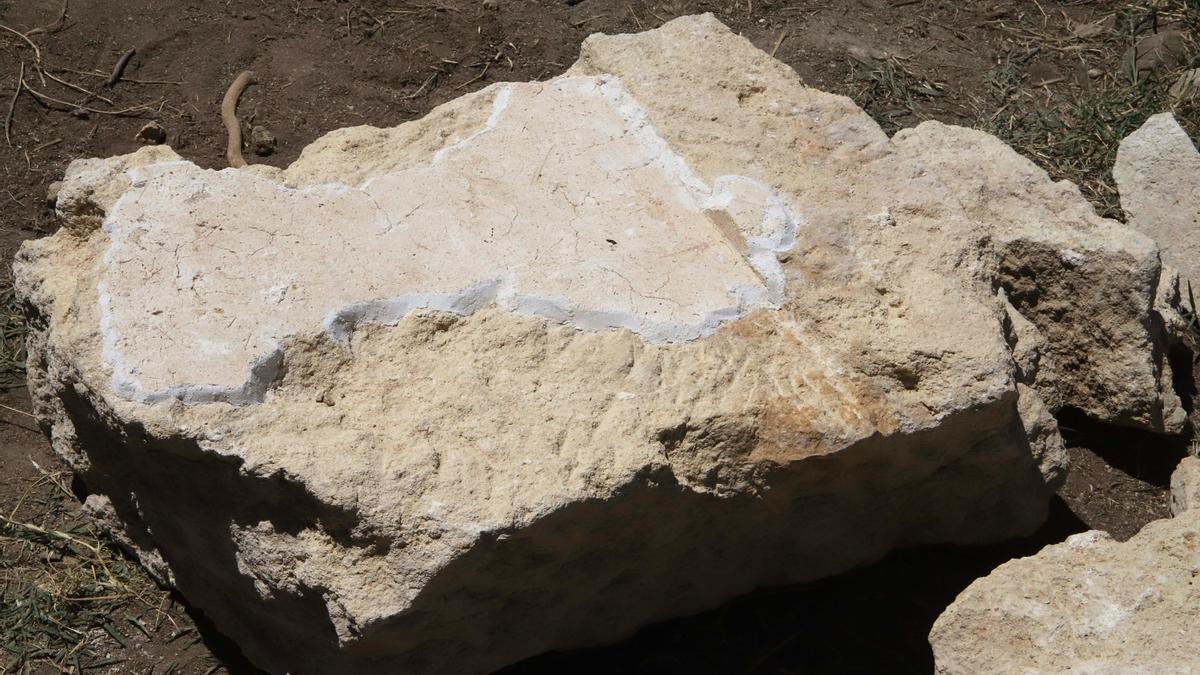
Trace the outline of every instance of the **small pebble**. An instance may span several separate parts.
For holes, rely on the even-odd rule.
[[[1092,68],[1087,71],[1087,75],[1092,78],[1097,78],[1103,75],[1103,70],[1096,68]]]
[[[500,9],[500,4],[499,0],[483,0],[483,9],[493,11]]]
[[[251,147],[254,153],[259,156],[269,156],[276,150],[276,139],[272,133],[263,126],[256,126],[252,128],[250,140]]]
[[[48,185],[46,195],[46,205],[50,208],[55,208],[59,194],[63,186],[63,181],[54,181]]]
[[[164,143],[167,138],[167,132],[157,121],[151,121],[142,127],[136,135],[135,140],[144,144],[158,145]]]

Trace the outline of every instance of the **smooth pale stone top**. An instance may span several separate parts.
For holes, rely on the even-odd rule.
[[[773,192],[750,179],[728,175],[704,183],[655,131],[640,106],[614,77],[567,77],[548,82],[493,86],[493,112],[485,125],[466,138],[435,153],[428,163],[377,176],[360,186],[329,184],[293,189],[245,170],[205,171],[188,162],[161,163],[130,171],[132,187],[119,199],[103,226],[110,239],[100,283],[104,356],[113,369],[114,389],[133,400],[259,401],[281,358],[280,340],[288,335],[323,329],[336,339],[347,339],[358,321],[392,322],[419,307],[466,313],[489,304],[590,329],[627,328],[652,341],[683,341],[709,334],[722,322],[783,300],[783,278],[775,254],[792,246],[797,220]]]
[[[1121,206],[1128,216],[1129,224],[1156,240],[1161,248],[1162,261],[1178,270],[1184,278],[1200,291],[1200,153],[1172,113],[1161,113],[1151,117],[1137,130],[1121,141],[1112,172],[1120,190]]]

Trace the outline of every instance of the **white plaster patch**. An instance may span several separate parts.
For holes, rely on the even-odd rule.
[[[119,199],[103,226],[110,239],[99,288],[104,357],[112,367],[114,389],[123,396],[147,402],[176,398],[188,402],[223,401],[241,404],[260,401],[282,364],[281,340],[319,327],[334,339],[348,340],[359,323],[393,324],[417,309],[433,309],[464,315],[490,305],[590,330],[627,329],[654,343],[687,341],[711,334],[721,323],[782,302],[785,279],[776,254],[794,245],[799,220],[779,195],[761,183],[741,176],[720,176],[707,185],[654,129],[645,111],[614,77],[569,77],[550,82],[495,86],[490,118],[482,128],[436,153],[430,162],[377,176],[358,187],[330,183],[296,190],[243,170],[204,171],[188,162],[162,163],[130,171],[132,187]]]

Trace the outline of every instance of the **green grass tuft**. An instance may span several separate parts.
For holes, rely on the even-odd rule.
[[[1020,94],[1021,57],[1009,58],[990,75],[995,112],[980,111],[978,126],[1004,140],[1020,152],[1034,160],[1054,178],[1074,181],[1103,217],[1123,219],[1118,192],[1111,173],[1120,142],[1154,114],[1171,111],[1195,139],[1200,129],[1200,104],[1172,100],[1168,90],[1186,69],[1200,66],[1200,51],[1196,49],[1200,31],[1200,0],[1176,0],[1158,8],[1132,6],[1117,17],[1116,30],[1105,46],[1113,56],[1120,57],[1144,35],[1148,26],[1171,24],[1183,28],[1190,38],[1190,62],[1131,79],[1116,59],[1111,61],[1112,69],[1069,97],[1047,106],[1037,104],[1037,97]]]
[[[67,472],[43,472],[40,479],[31,483],[16,508],[8,515],[0,514],[0,673],[70,672],[81,673],[117,664],[105,655],[126,640],[117,625],[120,615],[140,606],[148,615],[160,609],[164,594],[85,519],[67,514],[66,501],[73,498],[65,483]],[[37,515],[42,524],[22,521],[13,516],[22,508]]]
[[[24,384],[26,379],[26,355],[25,340],[28,329],[24,315],[11,287],[0,293],[0,390],[8,389]]]

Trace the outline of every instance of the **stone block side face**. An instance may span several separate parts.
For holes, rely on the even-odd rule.
[[[1065,446],[1056,420],[1037,391],[1023,384],[1018,384],[1018,409],[1021,421],[1035,461],[1050,490],[1056,490],[1065,481],[1068,469],[1069,453]]]
[[[118,535],[161,580],[171,583],[233,637],[255,663],[272,671],[482,673],[549,649],[593,644],[630,633],[648,622],[706,608],[759,586],[807,581],[872,561],[898,546],[944,541],[981,542],[1028,533],[1044,519],[1045,487],[1031,456],[1012,395],[949,416],[937,429],[871,435],[829,453],[797,457],[791,462],[756,459],[756,453],[779,451],[764,444],[765,418],[726,415],[664,427],[647,444],[648,463],[596,494],[552,495],[555,506],[474,532],[466,522],[420,523],[420,494],[401,514],[372,512],[368,503],[356,510],[317,492],[350,488],[315,485],[205,449],[201,433],[150,437],[142,424],[125,422],[79,379],[59,378],[38,396],[54,404],[50,416],[60,452],[86,448],[87,466],[80,474]],[[60,357],[42,343],[39,360],[53,370],[64,367]],[[700,463],[722,476],[698,475],[697,458],[718,455],[743,459]],[[335,452],[327,442],[292,449],[297,452]]]
[[[1155,255],[1130,255],[1128,251],[1095,250],[1078,252],[1078,258],[1071,258],[1058,246],[1027,237],[1007,242],[998,260],[999,283],[1016,309],[1036,326],[1045,339],[1032,383],[1056,409],[1066,406],[1078,408],[1094,418],[1111,423],[1173,434],[1182,430],[1187,416],[1172,386],[1167,354],[1168,346],[1160,315],[1152,307],[1157,289],[1159,266]]]
[[[94,494],[88,500],[151,570],[204,610],[263,667],[290,672],[483,672],[541,651],[605,641],[653,620],[709,606],[760,585],[813,579],[873,560],[895,547],[935,541],[984,541],[1027,533],[1043,519],[1046,496],[1003,371],[965,400],[943,396],[954,384],[927,358],[891,364],[900,370],[828,380],[845,355],[820,355],[819,337],[765,315],[733,325],[710,344],[658,348],[622,332],[591,334],[491,311],[464,318],[438,313],[415,315],[393,327],[359,331],[349,347],[315,336],[289,343],[283,374],[265,403],[243,409],[223,404],[141,406],[111,395],[87,317],[96,315],[95,288],[52,269],[51,260],[77,264],[95,253],[96,242],[61,235],[24,250],[18,269],[32,313],[31,364],[34,401],[59,453],[68,458]],[[782,378],[802,364],[803,379],[763,399],[743,366],[753,362]],[[511,448],[521,438],[529,455],[488,455],[483,439]],[[987,322],[988,312],[958,307],[953,323]],[[980,372],[993,372],[1005,353],[998,336],[992,358],[976,364]],[[525,377],[555,386],[544,392],[500,372],[529,370]],[[389,395],[406,397],[409,413],[388,418]],[[544,394],[546,409],[562,416],[539,424],[531,410]],[[931,404],[942,408],[939,419],[913,417]],[[421,387],[432,375],[442,376],[438,387]],[[896,377],[926,385],[907,390]],[[527,346],[499,353],[498,344]],[[445,654],[476,655],[449,662]]]
[[[767,494],[722,498],[682,488],[670,470],[638,478],[611,500],[577,502],[502,539],[481,541],[439,573],[414,601],[414,607],[439,608],[453,623],[449,627],[462,648],[482,651],[500,644],[510,651],[488,666],[558,647],[584,646],[632,633],[639,625],[706,608],[759,586],[811,580],[879,558],[898,540],[909,540],[915,528],[924,536],[970,539],[975,525],[988,532],[1033,528],[1045,516],[1032,500],[1018,497],[1041,479],[1014,449],[1011,426],[972,448],[980,453],[936,466],[927,458],[960,451],[932,438],[913,438],[911,452],[894,448],[895,437],[881,443],[868,441],[832,456],[805,460],[798,466],[773,471],[759,467]],[[897,495],[893,519],[882,523],[875,515],[878,494],[840,478],[862,470],[854,463],[898,462],[915,471],[872,483],[870,489]],[[399,640],[411,638],[420,621],[402,613],[346,646],[349,654],[387,654]],[[977,491],[987,472],[1004,470],[1002,462],[1026,463],[1025,477]],[[478,598],[506,594],[510,602],[479,624]],[[984,523],[966,521],[961,505],[983,516]],[[524,630],[531,623],[543,627],[536,636]],[[543,606],[545,597],[560,600]]]
[[[1100,421],[1165,433],[1180,433],[1187,417],[1171,384],[1163,319],[1155,306],[1161,266],[1154,242],[1138,232],[1097,216],[1072,183],[1051,181],[1045,172],[997,139],[981,132],[929,122],[901,132],[892,140],[900,154],[910,157],[907,162],[939,177],[943,187],[960,201],[967,217],[959,235],[966,241],[961,250],[975,253],[952,260],[958,270],[1003,292],[1025,341],[1016,348],[1020,381],[1036,389],[1053,413],[1067,406],[1078,408]]]

